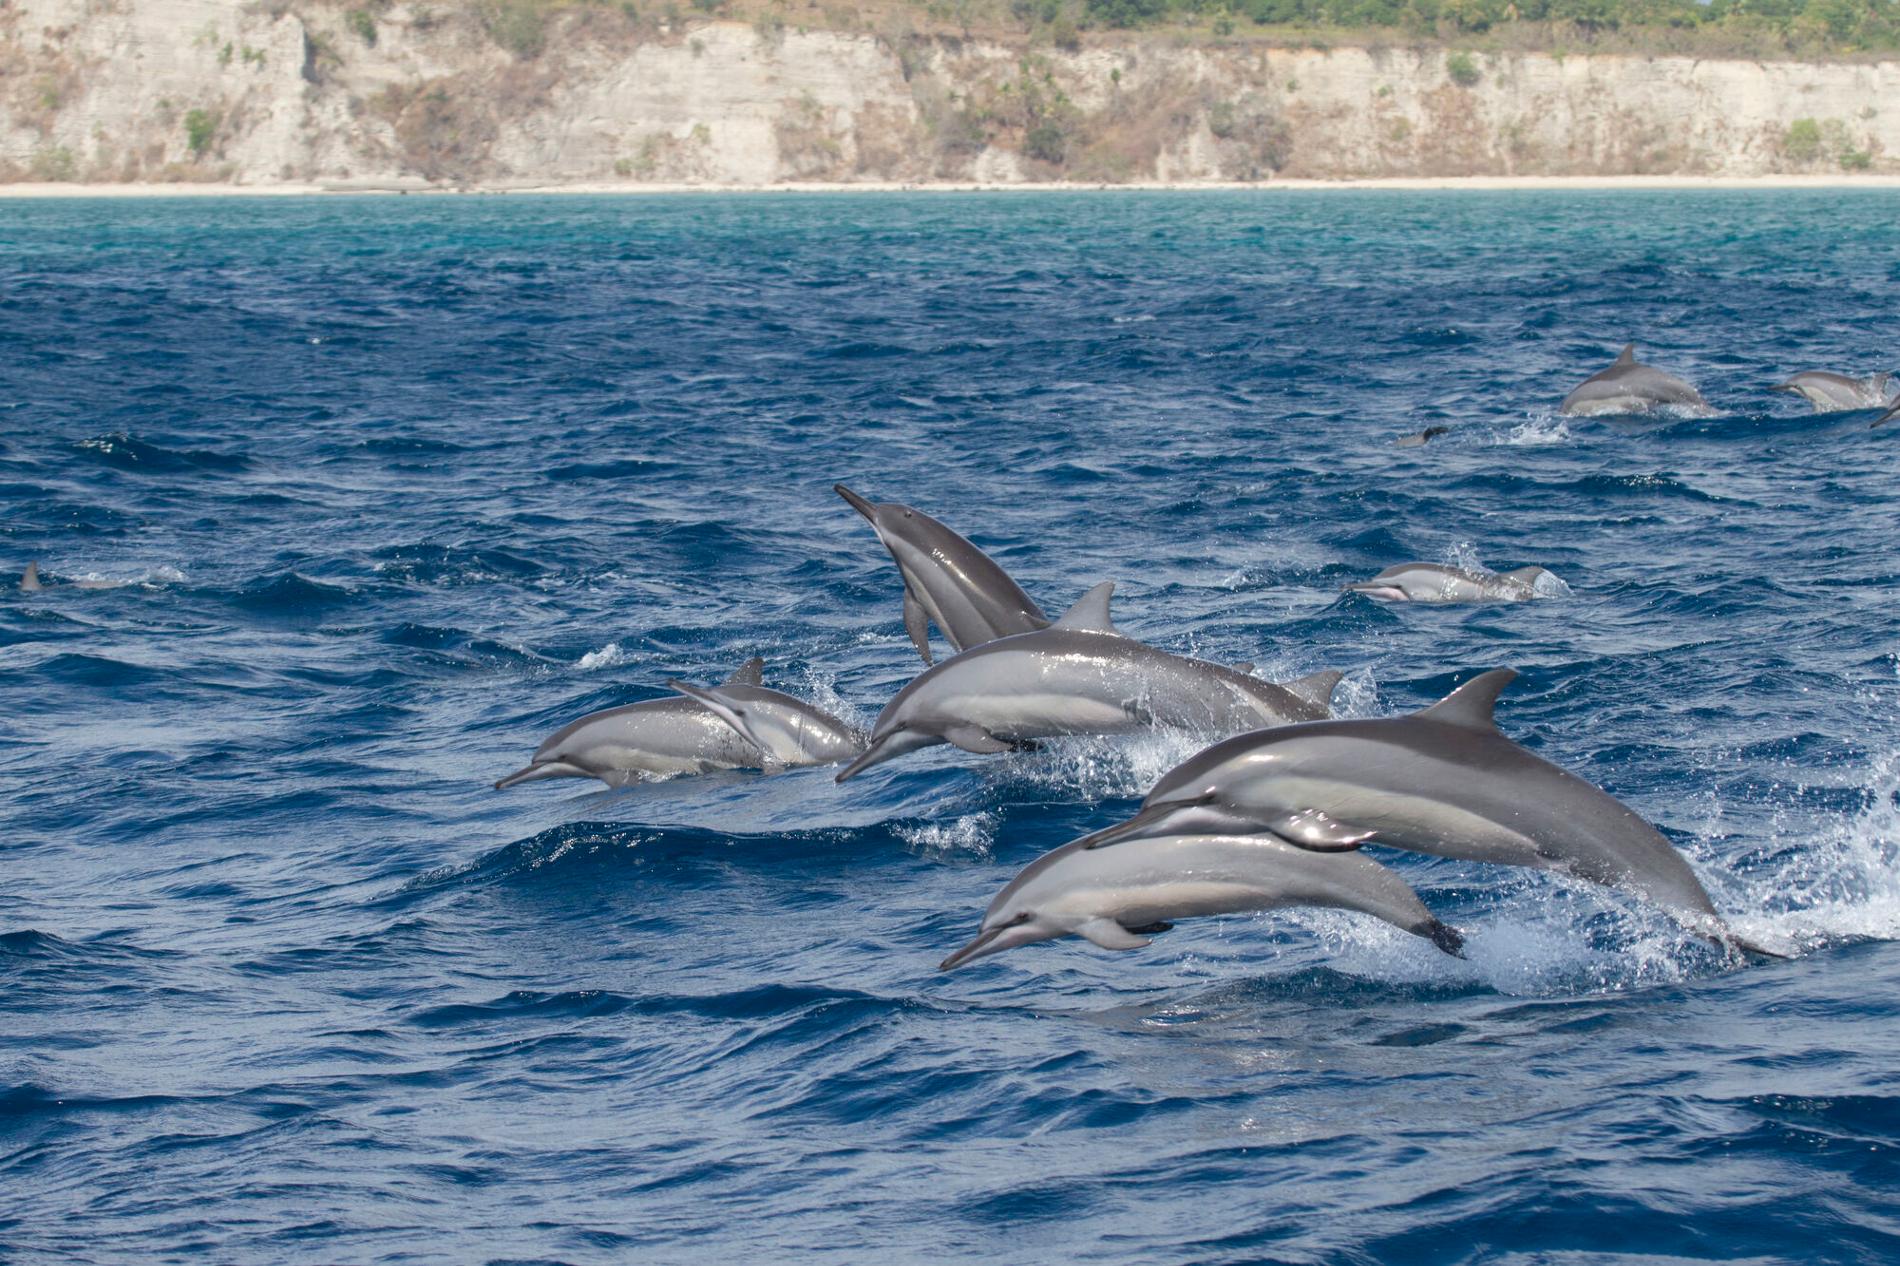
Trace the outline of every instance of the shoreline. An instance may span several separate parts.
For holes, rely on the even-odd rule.
[[[471,186],[432,185],[418,181],[347,181],[254,185],[223,183],[0,183],[0,199],[94,198],[285,197],[373,195],[607,195],[928,193],[1301,192],[1359,190],[1503,192],[1507,191],[1857,189],[1900,190],[1900,175],[1680,176],[1523,176],[1399,177],[1335,180],[1292,179],[1257,182],[1133,182],[1110,184],[1067,182],[888,182],[733,184],[641,182],[512,182]]]

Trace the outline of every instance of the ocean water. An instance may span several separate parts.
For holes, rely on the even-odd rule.
[[[1896,367],[1900,200],[1890,193],[1334,193],[10,202],[0,216],[0,945],[0,1261],[270,1261],[1891,1262],[1900,1250],[1900,432],[1764,390],[1789,371]],[[1340,668],[1346,714],[1406,712],[1499,663],[1523,672],[1498,709],[1508,735],[1625,798],[1677,842],[1735,925],[1792,957],[1739,967],[1628,897],[1534,873],[1383,854],[1470,943],[1466,962],[1366,918],[1309,911],[1187,922],[1136,953],[1050,942],[940,975],[996,890],[1039,852],[1124,815],[1193,736],[1082,740],[995,759],[936,748],[837,787],[829,769],[687,778],[615,792],[573,781],[491,790],[565,720],[765,656],[767,680],[865,723],[920,666],[900,627],[898,575],[865,524],[829,490],[834,481],[936,514],[986,547],[1053,613],[1110,577],[1123,629],[1162,646],[1286,675]],[[1434,608],[1379,605],[1340,586],[1406,559],[1549,566],[1569,592],[1533,605]],[[1563,420],[1554,404],[1625,343],[1702,387],[1713,418]],[[50,578],[38,596],[10,591],[29,559]],[[1391,443],[1430,424],[1454,429],[1421,449]]]

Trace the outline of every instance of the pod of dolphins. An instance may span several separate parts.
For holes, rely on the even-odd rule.
[[[1517,673],[1504,667],[1476,675],[1438,703],[1410,716],[1345,721],[1330,716],[1337,671],[1277,684],[1254,676],[1249,665],[1226,666],[1167,653],[1119,633],[1109,614],[1113,583],[1098,584],[1053,622],[996,562],[951,528],[908,505],[871,502],[840,484],[834,489],[870,523],[903,579],[903,624],[926,667],[882,709],[868,736],[809,703],[762,685],[763,661],[754,658],[714,688],[669,681],[677,695],[590,714],[562,728],[497,789],[554,777],[594,777],[616,787],[644,777],[723,769],[777,769],[848,761],[837,782],[925,747],[947,744],[978,755],[1035,749],[1041,739],[1173,727],[1219,739],[1159,779],[1133,817],[1068,843],[1031,863],[991,901],[975,937],[940,964],[946,970],[1025,944],[1074,935],[1107,949],[1137,949],[1184,918],[1310,905],[1365,912],[1461,957],[1463,935],[1434,916],[1401,877],[1358,850],[1369,844],[1456,859],[1549,869],[1639,895],[1731,953],[1776,954],[1733,933],[1682,856],[1648,821],[1603,791],[1516,745],[1494,725],[1493,705]],[[1415,562],[1347,589],[1404,601],[1519,601],[1535,596],[1540,567],[1491,576]],[[929,637],[933,624],[955,653],[936,661]]]

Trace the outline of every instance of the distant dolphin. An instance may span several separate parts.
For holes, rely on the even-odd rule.
[[[1596,787],[1519,747],[1497,730],[1492,715],[1498,693],[1517,676],[1513,669],[1496,669],[1475,677],[1435,705],[1405,717],[1315,722],[1244,734],[1213,745],[1172,770],[1157,783],[1132,819],[1082,838],[1083,849],[1117,847],[1132,839],[1189,833],[1265,833],[1314,850],[1350,850],[1370,842],[1432,855],[1500,864],[1543,867],[1638,893],[1676,912],[1698,931],[1753,952],[1767,952],[1738,939],[1721,920],[1703,886],[1675,848],[1641,816]]]
[[[1074,934],[1110,950],[1138,949],[1182,918],[1305,906],[1329,907],[1364,912],[1429,940],[1448,953],[1461,957],[1462,936],[1432,915],[1409,886],[1391,870],[1357,853],[1314,853],[1266,836],[1178,836],[1143,839],[1113,848],[1089,849],[1076,840],[1040,857],[1023,870],[990,903],[977,936],[939,965],[942,971],[1022,945]]]
[[[1393,441],[1394,446],[1405,447],[1419,447],[1440,436],[1449,433],[1451,427],[1443,425],[1434,425],[1425,428],[1419,432],[1408,434]]]
[[[1387,600],[1435,603],[1532,600],[1541,596],[1536,587],[1540,577],[1551,575],[1545,568],[1529,566],[1502,573],[1476,572],[1433,563],[1412,562],[1387,568],[1370,580],[1345,585],[1344,590]]]
[[[927,627],[933,621],[957,652],[1005,636],[1039,630],[1051,623],[1039,607],[995,562],[964,537],[928,515],[899,503],[874,504],[839,483],[833,489],[869,521],[896,563],[904,583],[903,620],[906,629],[926,665],[932,664]]]
[[[566,777],[595,777],[613,787],[626,786],[639,778],[737,768],[761,768],[774,763],[817,763],[798,761],[780,762],[722,715],[699,700],[681,695],[642,702],[592,713],[563,727],[542,744],[528,766],[496,782],[497,790],[536,780]],[[762,715],[810,707],[761,685],[763,661],[755,657],[739,668],[713,694],[720,699],[745,703]],[[813,745],[822,748],[829,738],[818,734],[824,718],[832,729],[843,731],[846,727],[814,708],[806,714],[813,722]],[[757,728],[778,738],[776,723],[761,722]],[[849,752],[823,758],[840,759]]]
[[[1863,378],[1854,378],[1826,371],[1805,371],[1773,386],[1770,390],[1802,395],[1810,403],[1815,413],[1820,413],[1882,407],[1889,403],[1892,374],[1884,372]]]
[[[869,749],[836,777],[840,783],[875,765],[928,746],[949,742],[972,753],[995,753],[1026,746],[1036,739],[1060,735],[1121,733],[1157,724],[1220,733],[1330,714],[1325,698],[1339,679],[1332,672],[1284,687],[1218,665],[1172,655],[1120,635],[1108,614],[1113,581],[1096,586],[1052,627],[981,644],[921,673],[894,697],[875,722]]]
[[[710,688],[697,687],[678,681],[668,681],[668,686],[711,710],[759,749],[770,765],[783,768],[826,764],[855,757],[866,748],[866,735],[811,704],[781,692],[754,685],[732,685]]]
[[[21,592],[32,593],[40,592],[43,588],[40,578],[37,561],[30,561],[27,566],[18,587]]]
[[[1611,366],[1588,379],[1564,399],[1560,411],[1566,414],[1626,414],[1643,412],[1665,405],[1681,405],[1708,410],[1707,403],[1694,388],[1684,381],[1635,360],[1632,344],[1626,346]]]

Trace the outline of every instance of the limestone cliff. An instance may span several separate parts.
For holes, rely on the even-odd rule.
[[[1619,55],[1477,54],[1434,48],[1283,49],[1241,39],[1196,42],[1139,33],[1094,34],[1067,49],[924,35],[885,36],[766,23],[643,17],[633,8],[567,8],[511,41],[472,8],[403,3],[358,10],[281,0],[0,0],[0,180],[442,183],[666,182],[767,184],[786,181],[1181,181],[1429,175],[1753,174],[1900,170],[1900,63],[1769,63]]]

